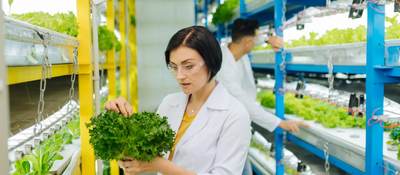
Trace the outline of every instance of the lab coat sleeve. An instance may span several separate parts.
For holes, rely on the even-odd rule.
[[[264,110],[264,109],[260,104],[248,97],[247,97],[246,93],[241,86],[240,82],[236,76],[235,77],[235,72],[231,69],[229,69],[229,65],[223,65],[223,66],[218,74],[217,78],[224,86],[229,92],[233,96],[243,104],[247,110],[249,114],[252,121],[264,128],[272,132],[274,131],[281,121],[278,117],[273,114],[269,112]]]
[[[224,125],[217,143],[217,148],[216,155],[213,166],[208,172],[204,173],[198,172],[197,175],[241,175],[244,167],[249,148],[251,136],[250,120],[248,114],[242,106],[242,112],[233,115],[228,118]]]

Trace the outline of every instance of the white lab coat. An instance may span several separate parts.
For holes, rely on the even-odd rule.
[[[260,104],[256,102],[256,88],[252,70],[249,59],[247,55],[243,56],[240,60],[236,61],[233,55],[227,46],[222,45],[221,47],[223,55],[223,60],[221,68],[217,75],[217,80],[223,84],[231,94],[243,104],[246,108],[250,116],[251,120],[266,129],[272,132],[278,126],[281,121],[278,117],[271,113],[265,110]]]
[[[228,92],[219,82],[211,94],[203,105],[192,123],[176,146],[175,152],[172,162],[188,170],[195,172],[199,175],[241,175],[245,162],[249,147],[251,135],[249,115],[243,105],[232,96]],[[187,103],[188,96],[183,93],[177,93],[166,96],[160,105],[157,113],[163,116],[167,116],[169,124],[176,133],[182,120]]]

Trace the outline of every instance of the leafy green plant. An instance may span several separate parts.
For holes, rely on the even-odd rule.
[[[24,175],[29,174],[31,170],[31,166],[30,162],[26,159],[23,159],[16,161],[15,166],[16,171],[12,174],[15,175]]]
[[[67,125],[67,126],[58,131],[47,140],[43,142],[40,146],[34,149],[31,154],[25,156],[21,159],[15,162],[14,166],[16,170],[13,173],[13,175],[48,175],[51,168],[56,160],[61,160],[63,157],[59,154],[65,144],[69,144],[73,142],[71,141],[79,137],[79,118],[76,117],[71,121]]]
[[[110,111],[106,111],[91,119],[87,126],[89,128],[90,142],[93,146],[96,156],[103,160],[120,160],[129,157],[137,160],[146,161],[151,161],[157,156],[161,156],[172,148],[174,135],[174,131],[170,128],[166,117],[160,117],[158,114],[145,112],[141,113],[136,113],[129,117],[125,117],[117,113]]]
[[[260,151],[266,155],[270,155],[268,154],[270,153],[268,149],[266,149],[266,147],[260,143],[258,143],[253,137],[251,140],[250,147],[254,148]]]
[[[57,13],[53,15],[50,14],[45,12],[28,12],[30,13],[18,14],[12,14],[12,17],[19,20],[23,21],[42,27],[62,33],[75,37],[78,35],[78,25],[76,17],[72,12],[64,13]]]
[[[400,127],[397,127],[393,128],[390,132],[390,136],[389,134],[390,140],[386,143],[389,144],[390,144],[398,147],[397,151],[398,151],[397,155],[397,159],[400,160]]]
[[[225,0],[223,4],[219,5],[214,14],[213,12],[212,24],[216,25],[221,24],[223,24],[231,20],[234,16],[235,15],[235,11],[234,11],[239,5],[239,0]]]
[[[365,128],[366,122],[365,116],[361,117],[355,117],[348,115],[346,110],[340,107],[334,106],[328,103],[318,99],[314,99],[310,97],[306,96],[302,99],[295,98],[294,94],[288,92],[285,96],[285,114],[293,114],[297,116],[301,117],[306,120],[313,120],[322,124],[324,127],[331,128],[339,127],[344,128]],[[258,94],[258,100],[260,101],[261,105],[267,108],[275,108],[275,97],[272,91],[263,91]]]
[[[117,38],[115,34],[113,36],[114,47],[116,52],[119,52],[121,49],[122,48],[121,43]]]
[[[106,28],[108,27],[103,25],[98,27],[98,43],[99,49],[100,51],[104,51],[111,50],[114,46],[113,37],[113,33]]]
[[[136,19],[134,15],[131,15],[130,18],[130,23],[134,28],[136,25]]]
[[[76,117],[76,118],[70,121],[67,125],[67,127],[69,131],[72,136],[73,139],[76,139],[80,137],[80,122],[79,117]]]
[[[121,47],[121,45],[117,38],[113,32],[107,29],[107,26],[103,25],[98,27],[98,42],[99,50],[105,52],[103,51],[108,51],[114,48],[115,48],[115,51],[120,51]]]
[[[394,128],[390,131],[390,135],[389,135],[391,140],[391,144],[396,145],[400,144],[400,127],[396,127]]]
[[[8,5],[11,6],[12,5],[14,0],[8,0]]]
[[[398,148],[397,159],[400,160],[400,145],[399,143]]]

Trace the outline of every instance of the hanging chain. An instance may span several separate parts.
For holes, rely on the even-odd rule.
[[[287,55],[285,50],[283,50],[282,53],[282,61],[280,65],[279,64],[279,68],[282,74],[282,86],[283,87],[279,88],[279,92],[283,95],[285,94],[286,90],[286,73],[287,75],[286,68],[286,55]]]
[[[49,34],[42,34],[38,32],[37,33],[42,40],[43,47],[44,47],[42,60],[41,67],[41,73],[40,86],[39,103],[38,101],[37,116],[36,123],[34,129],[34,134],[35,136],[42,131],[43,127],[41,122],[44,118],[43,113],[45,104],[44,97],[45,92],[47,84],[47,83],[46,79],[49,74],[49,69],[51,69],[48,56],[48,38]]]
[[[333,85],[334,81],[333,66],[333,59],[332,57],[328,52],[329,56],[327,65],[328,69],[328,82],[329,86],[328,91],[328,100],[329,102],[333,102],[333,97],[334,99],[333,92],[334,87]]]
[[[328,143],[325,143],[324,146],[324,152],[325,162],[324,166],[326,174],[329,175],[330,164],[329,163],[329,150]]]
[[[73,71],[70,78],[71,84],[69,92],[68,100],[69,100],[67,107],[67,112],[69,113],[72,109],[72,101],[75,97],[75,83],[76,77],[78,73],[78,59],[77,61],[78,53],[78,49],[76,46],[73,51]]]
[[[100,90],[101,88],[106,81],[104,74],[105,76],[105,66],[100,64],[100,80],[99,78]]]
[[[279,29],[283,34],[283,31],[286,27],[287,24],[285,24],[286,20],[285,11],[286,13],[286,8],[287,0],[283,0],[282,3],[283,3],[282,7],[282,11],[281,26],[280,25]]]
[[[282,144],[283,142],[282,147],[281,161],[284,160],[285,155],[284,151],[285,153],[285,146],[287,138],[287,132],[284,130],[283,129],[282,136],[282,140],[283,138]]]
[[[281,94],[284,95],[286,91],[285,85],[286,81],[286,58],[287,54],[286,50],[282,49],[281,50],[282,58],[282,62],[280,63],[279,68],[283,76],[282,85],[282,87],[276,90]],[[279,29],[277,30],[279,30],[283,33],[284,28],[284,24],[286,20],[285,14],[286,10],[286,0],[283,0],[282,12],[281,25]]]

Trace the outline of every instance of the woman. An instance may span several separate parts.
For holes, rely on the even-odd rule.
[[[170,40],[165,53],[166,63],[182,89],[183,93],[171,94],[164,98],[157,111],[162,116],[167,116],[170,126],[176,133],[175,142],[173,148],[165,158],[158,157],[150,163],[133,160],[119,161],[119,165],[123,168],[126,174],[134,174],[144,172],[157,172],[170,175],[190,175],[194,174],[209,175],[238,175],[242,173],[250,141],[250,122],[248,113],[239,101],[229,94],[223,86],[214,79],[221,66],[222,56],[219,44],[213,36],[205,27],[193,26],[178,31]],[[115,111],[127,115],[132,114],[132,107],[123,99],[119,99],[106,103],[106,109]]]

